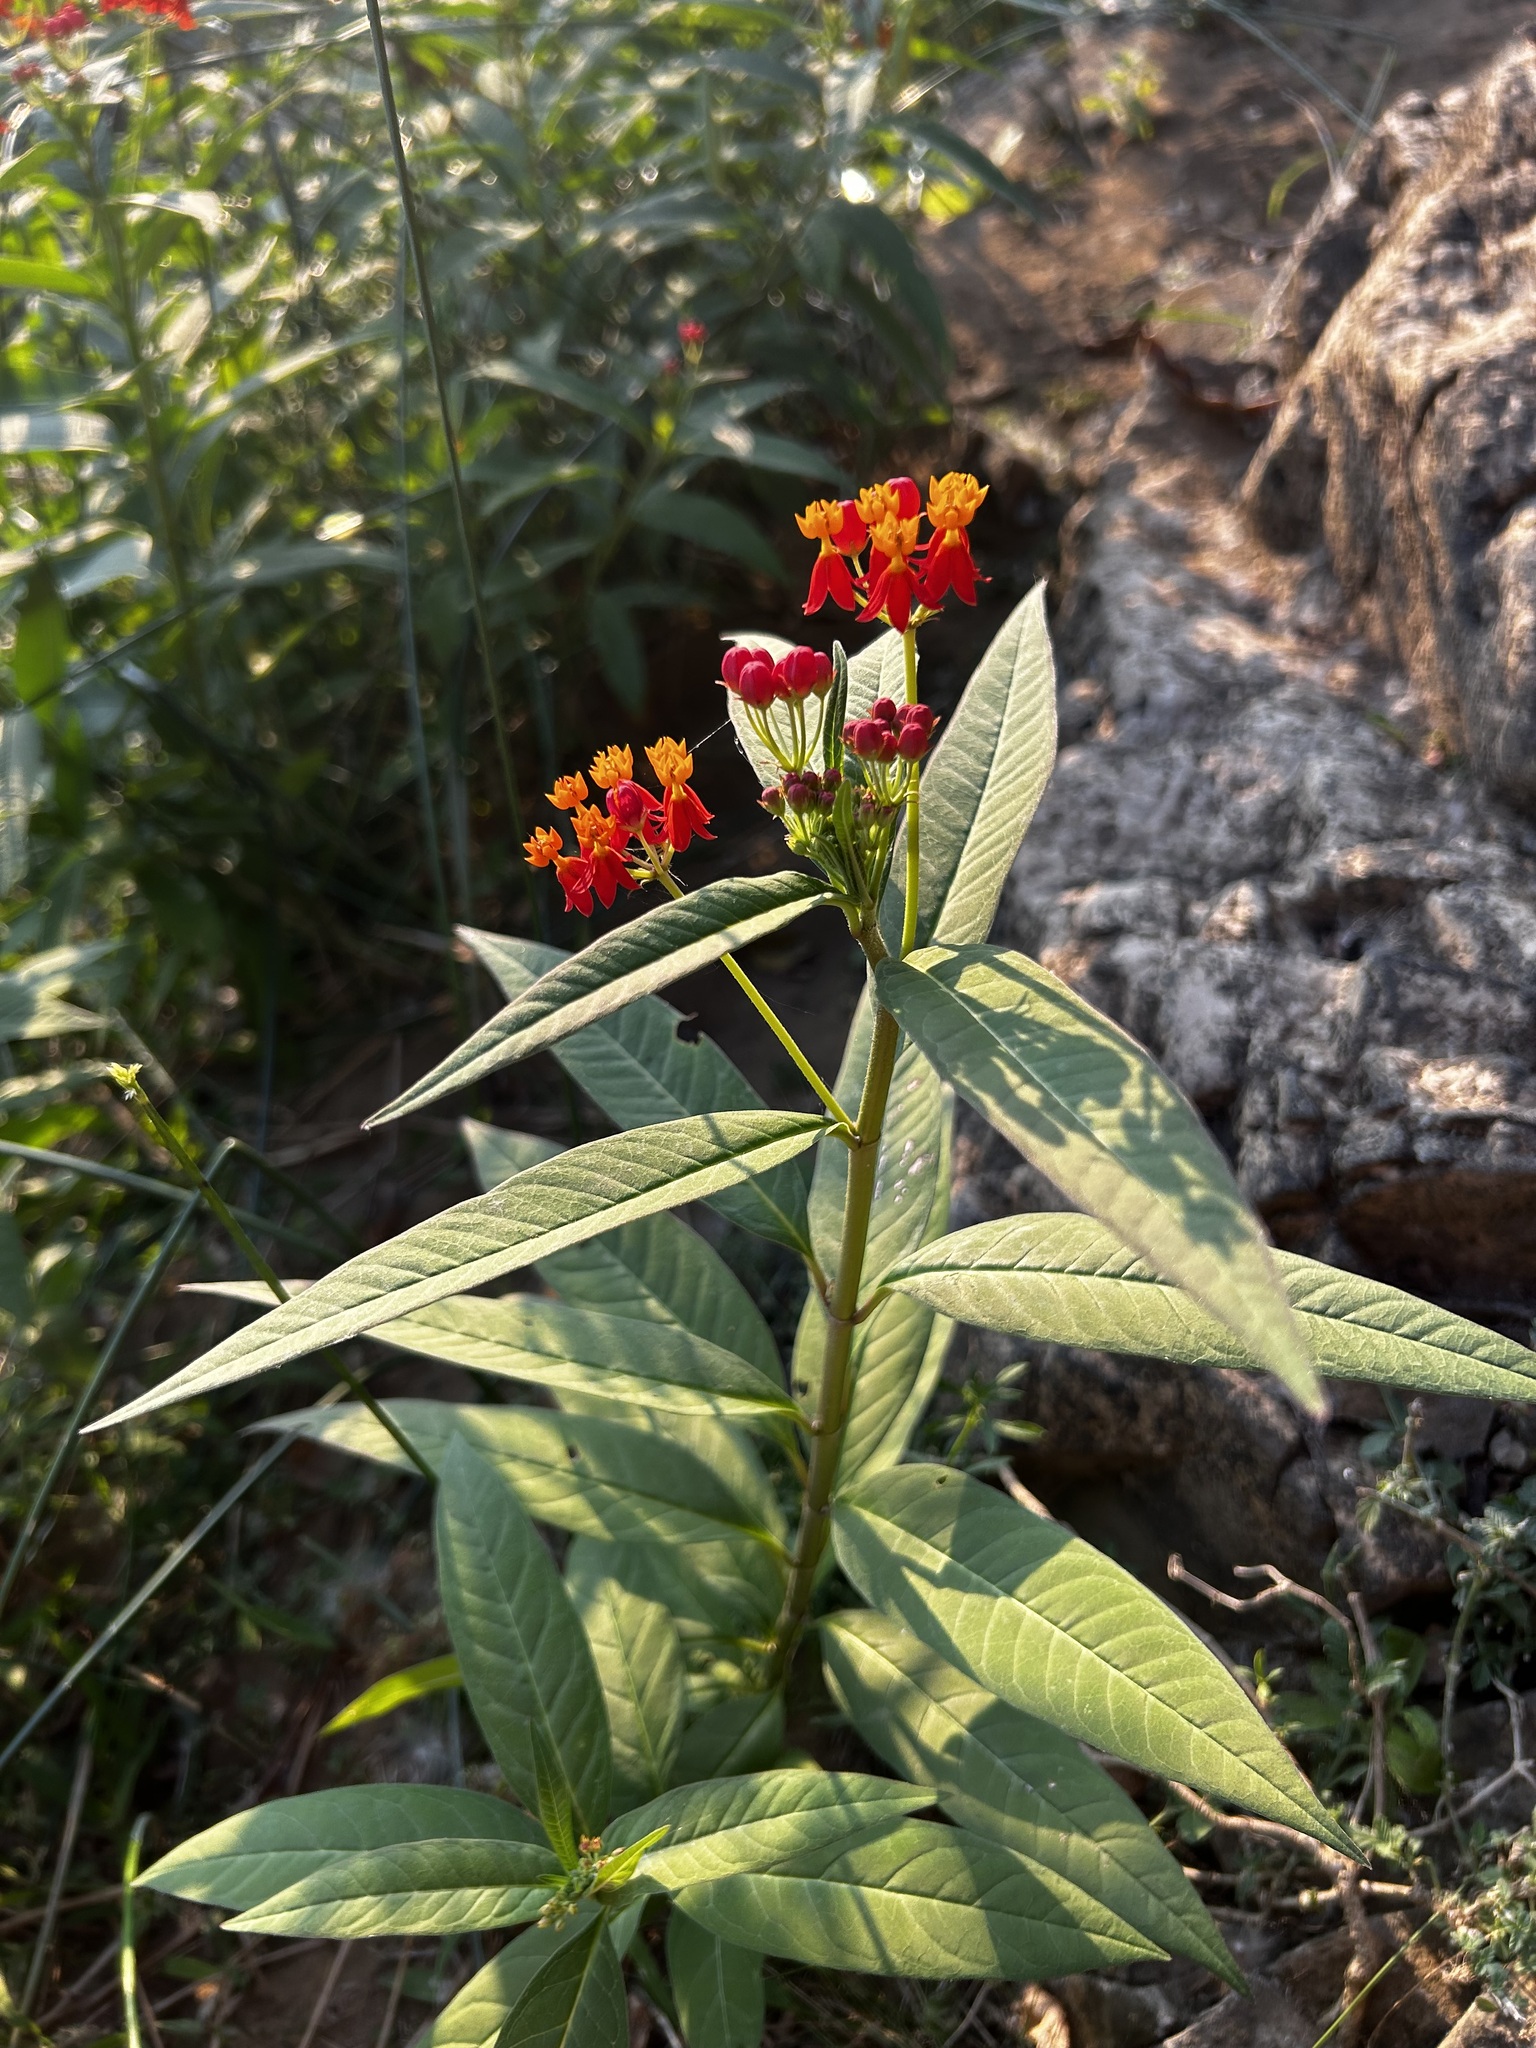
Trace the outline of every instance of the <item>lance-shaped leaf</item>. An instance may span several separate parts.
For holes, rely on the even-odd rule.
[[[574,1306],[682,1328],[778,1377],[782,1370],[773,1333],[739,1279],[701,1235],[675,1216],[663,1214],[643,1219],[537,1262],[535,1271],[553,1291]],[[460,1124],[481,1188],[487,1191],[529,1167],[557,1154],[560,1149],[547,1141],[466,1119]],[[798,1160],[767,1177],[801,1176]],[[757,1101],[719,1106],[759,1108]],[[688,1112],[680,1107],[658,1121]]]
[[[978,1224],[927,1245],[887,1274],[886,1285],[963,1321],[1036,1339],[1196,1364],[1255,1368],[1259,1362],[1187,1294],[1166,1282],[1110,1231],[1089,1217],[1048,1212]],[[1326,1376],[1500,1400],[1536,1400],[1536,1355],[1508,1338],[1368,1277],[1277,1250],[1271,1254],[1318,1371]]]
[[[1186,1876],[1121,1788],[1067,1736],[1002,1701],[919,1642],[906,1629],[871,1611],[845,1610],[824,1621],[819,1636],[829,1685],[863,1739],[902,1775],[936,1786],[944,1812],[963,1827],[1013,1848],[1040,1871],[1057,1874],[1077,1891],[1101,1902],[1138,1932],[1172,1952],[1191,1955],[1231,1983],[1242,1984],[1221,1937]]]
[[[768,877],[720,879],[681,899],[657,904],[549,971],[489,1021],[427,1075],[368,1120],[367,1128],[403,1115],[545,1048],[734,950],[746,947],[829,899],[820,879],[788,871]]]
[[[516,1993],[498,2039],[498,2048],[627,2048],[629,2037],[628,2010],[621,1968],[602,1915],[578,1921],[564,1940],[536,1965]]]
[[[256,1906],[329,1865],[362,1852],[451,1837],[528,1845],[540,1843],[539,1830],[525,1813],[488,1794],[448,1787],[400,1784],[338,1788],[270,1802],[235,1814],[173,1848],[138,1879],[140,1886],[199,1903],[238,1910]]]
[[[299,1295],[232,1336],[160,1386],[93,1426],[97,1429],[251,1376],[493,1279],[630,1221],[696,1200],[794,1156],[814,1143],[825,1127],[818,1117],[763,1112],[697,1117],[593,1141],[529,1170],[490,1192],[460,1203],[347,1262]]]
[[[642,1858],[639,1874],[670,1891],[727,1873],[766,1869],[799,1852],[850,1838],[876,1822],[886,1821],[932,1803],[931,1790],[867,1774],[790,1768],[715,1780],[679,1787],[616,1819],[604,1835],[605,1849],[622,1848],[665,1828],[665,1838]]]
[[[564,1413],[612,1421],[660,1440],[664,1447],[681,1449],[705,1466],[747,1512],[742,1524],[767,1533],[782,1546],[788,1534],[787,1519],[773,1480],[754,1439],[742,1428],[714,1417],[664,1414],[651,1407],[625,1407],[597,1401],[584,1394],[567,1390],[558,1395],[558,1405]]]
[[[514,1294],[499,1297],[455,1296],[371,1330],[369,1336],[411,1354],[435,1358],[473,1370],[585,1395],[605,1406],[654,1408],[679,1416],[733,1418],[747,1426],[770,1427],[793,1417],[797,1410],[776,1375],[772,1378],[737,1356],[675,1327],[636,1324],[634,1320],[563,1306],[541,1296]],[[271,1291],[260,1281],[193,1283],[180,1290],[261,1305],[271,1303]],[[297,1294],[308,1282],[288,1282],[288,1292]]]
[[[1317,1799],[1298,1768],[1228,1671],[1170,1608],[1120,1567],[1058,1525],[1028,1512],[1002,1494],[948,1468],[912,1466],[873,1476],[833,1510],[837,1560],[867,1600],[1004,1701],[1153,1774],[1187,1783],[1354,1854],[1348,1838]]]
[[[581,1832],[599,1835],[608,1810],[610,1746],[603,1696],[585,1634],[554,1563],[505,1475],[461,1437],[454,1437],[441,1458],[436,1517],[436,1541],[441,1599],[465,1689],[497,1764],[524,1804],[539,1810],[537,1739],[541,1738]]]
[[[390,1674],[366,1689],[338,1712],[320,1731],[322,1736],[330,1736],[367,1721],[385,1716],[422,1698],[460,1688],[461,1679],[457,1658],[450,1655],[424,1661]]]
[[[586,1633],[605,1702],[613,1756],[612,1803],[623,1808],[660,1793],[669,1784],[685,1717],[686,1671],[676,1627],[664,1606],[628,1588],[609,1568],[614,1546],[579,1537],[571,1546],[566,1563],[566,1585]]]
[[[1050,973],[1020,954],[982,944],[883,962],[876,974],[881,998],[954,1086],[1074,1203],[1106,1224],[1165,1277],[1179,1284],[1233,1331],[1242,1345],[1313,1407],[1321,1402],[1305,1344],[1255,1220],[1242,1200],[1226,1162],[1185,1098],[1134,1041]]]
[[[777,1689],[767,1693],[744,1694],[728,1698],[707,1709],[688,1725],[673,1775],[675,1785],[695,1785],[711,1779],[723,1779],[749,1772],[769,1770],[784,1750],[785,1716],[783,1692]]]
[[[700,1458],[649,1433],[603,1418],[519,1406],[467,1405],[409,1399],[381,1404],[437,1471],[456,1437],[467,1441],[498,1468],[533,1518],[560,1528],[613,1541],[690,1545],[737,1539],[740,1569],[755,1552],[765,1598],[773,1597],[781,1583],[782,1547],[753,1511]],[[361,1405],[341,1404],[263,1420],[252,1428],[294,1435],[407,1472],[415,1469],[391,1435]]]
[[[675,1908],[669,1917],[666,1936],[667,1968],[687,2048],[759,2048],[765,2022],[766,2005],[761,1954],[725,1943]]]
[[[658,996],[648,995],[557,1043],[550,1051],[567,1073],[618,1127],[629,1129],[700,1113],[764,1109],[764,1102],[739,1069],[707,1035],[681,1036],[684,1016]],[[710,1204],[739,1225],[799,1251],[808,1243],[806,1213],[807,1182],[803,1162],[793,1162],[712,1197]],[[533,941],[461,928],[460,934],[512,1002],[521,998],[533,983],[572,957]]]
[[[732,1416],[745,1421],[795,1414],[795,1406],[782,1384],[746,1361],[682,1330],[560,1305],[533,1295],[456,1296],[375,1328],[372,1337],[415,1354],[443,1359],[475,1370],[584,1393],[603,1400],[648,1405],[682,1414]]]
[[[359,1852],[327,1865],[225,1924],[233,1932],[348,1940],[399,1934],[446,1936],[510,1925],[535,1918],[552,1897],[559,1875],[548,1843],[517,1843],[447,1838]]]
[[[536,1971],[571,1938],[574,1922],[566,1921],[551,1926],[530,1928],[511,1941],[483,1966],[415,2039],[414,2048],[495,2048],[507,2016]],[[588,1905],[582,1914],[598,1917],[596,1907]]]
[[[949,1149],[953,1116],[953,1096],[919,1048],[907,1040],[897,1054],[879,1146],[863,1273],[865,1288],[877,1281],[886,1268],[947,1225],[949,1184]],[[849,1150],[842,1144],[822,1148],[815,1161],[809,1210],[814,1250],[824,1272],[835,1272],[841,1243]],[[855,1012],[834,1092],[850,1117],[856,1120],[869,1051],[873,1010],[866,990]]]
[[[1038,1978],[1158,1957],[1161,1952],[1103,1907],[1083,1919],[1070,1912],[1011,1850],[958,1828],[905,1818],[876,1825],[851,1838],[821,1842],[765,1870],[725,1872],[676,1892],[676,1905],[722,1939],[822,1967],[931,1978]]]
[[[988,649],[922,771],[918,944],[958,945],[987,938],[1005,881],[1053,768],[1056,750],[1055,670],[1045,619],[1045,587],[1040,583],[1018,605]],[[888,950],[899,952],[904,912],[904,824],[892,859],[892,882],[882,906],[881,927]]]

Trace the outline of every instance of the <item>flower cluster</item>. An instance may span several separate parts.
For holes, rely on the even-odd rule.
[[[924,509],[921,490],[911,478],[899,477],[864,488],[855,499],[812,501],[796,519],[801,535],[819,543],[804,611],[818,612],[829,598],[864,621],[882,618],[901,633],[934,612],[951,591],[966,604],[975,604],[976,578],[967,529],[988,492],[968,473],[954,472],[930,480],[926,514],[930,530],[926,538],[919,538]]]
[[[569,817],[577,851],[568,854],[559,828],[537,827],[523,848],[531,867],[552,867],[564,892],[566,909],[590,915],[594,898],[610,909],[620,889],[633,890],[652,877],[668,873],[674,853],[685,851],[694,837],[709,839],[712,816],[691,786],[693,755],[681,740],[661,738],[645,752],[662,794],[657,795],[635,780],[632,748],[609,746],[595,755],[587,771],[595,788],[605,794],[603,807],[588,801],[592,790],[581,771],[558,777],[547,801]]]
[[[52,47],[81,35],[94,21],[111,13],[125,12],[164,22],[178,29],[190,30],[197,26],[187,0],[67,0],[52,13],[45,13],[27,0],[0,0],[0,30],[9,30],[24,39],[41,39]],[[40,75],[39,67],[31,63],[14,66],[10,77],[17,84],[31,83]]]
[[[937,721],[927,705],[878,698],[864,714],[842,720],[847,667],[808,647],[794,647],[776,659],[765,649],[740,644],[729,649],[722,660],[722,683],[740,708],[738,714],[784,774],[761,792],[761,806],[784,823],[789,849],[817,864],[851,904],[869,905],[878,900],[901,807],[914,788],[918,763],[928,749]]]

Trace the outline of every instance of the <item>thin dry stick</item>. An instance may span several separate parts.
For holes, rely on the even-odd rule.
[[[1170,1780],[1171,1786],[1177,1796],[1214,1827],[1271,1840],[1303,1853],[1338,1880],[1356,1867],[1350,1859],[1284,1824],[1248,1816],[1223,1813],[1185,1784]]]
[[[94,1744],[94,1724],[88,1717],[80,1744],[52,1882],[18,2010],[23,2019],[29,2017],[43,1979],[89,1783]]]
[[[1247,1612],[1289,1595],[1311,1605],[1336,1623],[1345,1634],[1354,1684],[1364,1695],[1365,1679],[1354,1628],[1348,1616],[1322,1595],[1291,1579],[1272,1564],[1232,1567],[1234,1575],[1247,1578],[1266,1577],[1271,1582],[1264,1592],[1248,1597],[1233,1596],[1209,1585],[1187,1570],[1179,1553],[1172,1553],[1167,1561],[1167,1576],[1175,1582],[1189,1585],[1215,1604],[1233,1612]]]
[[[985,1981],[980,1984],[963,2017],[943,2043],[943,2048],[955,2048],[957,2044],[969,2030],[973,2022],[990,1986]]]
[[[377,2041],[376,2048],[389,2048],[398,2015],[407,1968],[413,1945],[407,1940],[402,1946],[398,1959]]]
[[[311,2048],[350,1954],[350,1943],[342,1942],[337,1945],[336,1953],[306,2027],[299,2048]]]
[[[58,1912],[62,1914],[115,1902],[120,1897],[120,1886],[112,1885],[77,1895],[59,1902]],[[0,1919],[0,1940],[6,1939],[35,1925],[46,1916],[49,1908],[45,1905],[17,1912]]]

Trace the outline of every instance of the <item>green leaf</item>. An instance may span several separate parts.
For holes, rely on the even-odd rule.
[[[772,1167],[808,1148],[826,1128],[821,1117],[765,1112],[698,1117],[594,1141],[531,1169],[490,1193],[462,1202],[343,1264],[298,1296],[228,1338],[187,1368],[91,1428],[105,1427],[263,1371],[470,1289],[632,1220],[699,1199],[742,1180],[755,1166]]]
[[[882,962],[876,977],[880,996],[942,1074],[1072,1201],[1107,1224],[1167,1278],[1178,1283],[1232,1330],[1246,1349],[1314,1408],[1321,1402],[1304,1341],[1277,1278],[1270,1254],[1221,1154],[1184,1097],[1130,1038],[1039,965],[1016,953],[981,944]]]
[[[763,1109],[763,1101],[730,1059],[706,1036],[680,1038],[681,1014],[659,998],[650,995],[551,1048],[562,1067],[616,1125],[628,1129],[696,1114]],[[807,1182],[802,1161],[763,1171],[711,1198],[711,1206],[742,1227],[803,1253],[809,1246],[806,1218]],[[511,999],[521,996],[534,980],[569,956],[527,940],[509,939],[461,928],[461,935]]]
[[[536,1296],[515,1294],[501,1297],[455,1296],[400,1319],[376,1326],[369,1334],[400,1349],[504,1377],[581,1392],[605,1401],[649,1405],[679,1414],[730,1416],[748,1422],[796,1415],[796,1409],[780,1379],[683,1330],[561,1305]]]
[[[530,1928],[508,1944],[481,1968],[416,2038],[412,2048],[495,2048],[506,2017],[537,1969],[570,1938],[573,1923],[565,1922],[553,1926]]]
[[[666,1962],[686,2048],[758,2048],[767,2015],[761,1954],[725,1943],[675,1908],[669,1918],[666,1936]]]
[[[38,773],[41,755],[41,729],[36,715],[24,709],[0,713],[0,897],[9,897],[25,878],[28,866],[28,844],[32,811],[41,791]]]
[[[886,1275],[886,1284],[962,1321],[1038,1339],[1195,1364],[1256,1368],[1258,1362],[1187,1294],[1167,1283],[1101,1224],[1080,1215],[1047,1213],[1007,1218],[970,1227],[920,1249]],[[1318,1372],[1329,1377],[1502,1400],[1536,1400],[1536,1354],[1499,1334],[1367,1277],[1279,1251],[1271,1255]]]
[[[908,1039],[897,1054],[879,1148],[863,1276],[865,1286],[879,1279],[887,1267],[947,1226],[950,1144],[954,1097],[920,1049]],[[823,1147],[816,1157],[809,1210],[813,1247],[824,1272],[835,1272],[840,1249],[849,1152],[844,1144]],[[866,989],[855,1012],[834,1092],[851,1119],[857,1118],[872,1032],[873,1008]]]
[[[613,1804],[622,1809],[660,1793],[670,1782],[684,1719],[686,1672],[676,1627],[666,1607],[629,1589],[609,1568],[614,1546],[579,1537],[572,1543],[566,1562],[566,1586],[585,1630],[605,1702],[613,1756]]]
[[[641,1860],[640,1875],[671,1891],[731,1872],[764,1870],[801,1851],[844,1840],[866,1828],[932,1803],[931,1790],[863,1773],[787,1768],[684,1785],[617,1818],[604,1834],[605,1849],[620,1848],[664,1828],[666,1837]]]
[[[416,1700],[459,1688],[462,1682],[457,1657],[450,1655],[425,1661],[388,1675],[367,1688],[337,1713],[320,1731],[321,1736],[329,1736],[365,1722],[382,1717]]]
[[[702,493],[660,485],[646,492],[632,507],[632,519],[640,529],[681,539],[734,559],[777,582],[785,581],[785,570],[774,548],[758,527],[741,511],[721,499]]]
[[[1045,619],[1045,586],[1040,584],[1014,609],[971,678],[922,773],[918,945],[958,945],[987,938],[1001,892],[1054,765],[1056,749],[1055,671]],[[892,954],[899,952],[904,912],[904,839],[899,835],[881,915],[882,934]]]
[[[84,453],[109,451],[117,444],[111,421],[101,414],[43,409],[0,411],[0,455],[61,452]]]
[[[587,1415],[624,1424],[629,1429],[659,1438],[664,1446],[680,1448],[702,1463],[746,1511],[753,1527],[767,1531],[781,1545],[789,1533],[786,1517],[773,1481],[753,1439],[742,1427],[707,1416],[685,1416],[595,1401],[583,1394],[562,1390],[557,1404],[566,1414]]]
[[[1075,1894],[1098,1901],[1140,1934],[1175,1953],[1190,1955],[1230,1983],[1242,1985],[1225,1945],[1189,1881],[1126,1794],[1069,1737],[994,1697],[899,1627],[876,1613],[844,1610],[822,1623],[821,1644],[829,1686],[865,1741],[900,1774],[938,1788],[944,1813],[964,1827],[1012,1848],[1040,1871],[1067,1881],[1061,1896],[1070,1905]]]
[[[368,1120],[365,1129],[389,1121],[545,1048],[649,993],[767,935],[828,900],[824,883],[818,878],[788,871],[771,877],[717,880],[681,900],[659,903],[549,971],[462,1044],[453,1054]]]
[[[587,1641],[562,1579],[506,1475],[461,1437],[454,1437],[441,1458],[436,1514],[436,1541],[441,1601],[466,1692],[499,1768],[525,1805],[539,1809],[534,1737],[541,1735],[564,1781],[564,1792],[584,1834],[599,1834],[606,1817],[610,1774],[608,1731],[602,1693]]]
[[[334,1861],[224,1925],[233,1932],[349,1940],[399,1934],[445,1936],[515,1924],[536,1917],[554,1894],[554,1860],[548,1844],[444,1838],[363,1851]]]
[[[24,704],[42,703],[45,721],[52,713],[47,702],[67,670],[70,641],[68,619],[51,571],[45,564],[33,572],[18,611],[9,661],[14,689]]]
[[[663,1214],[649,1217],[537,1262],[539,1279],[574,1306],[679,1328],[746,1360],[774,1378],[783,1372],[775,1339],[752,1298],[718,1253],[679,1217]],[[547,1142],[465,1119],[460,1125],[481,1187],[487,1190],[561,1149]],[[797,1162],[768,1176],[772,1180],[800,1176]],[[753,1193],[750,1183],[729,1193],[737,1197]],[[723,1106],[759,1108],[757,1101]]]
[[[141,1886],[202,1904],[239,1910],[255,1907],[331,1865],[362,1852],[453,1838],[539,1846],[538,1830],[528,1816],[502,1800],[483,1793],[440,1786],[397,1784],[340,1788],[274,1801],[239,1812],[177,1846],[140,1877]]]
[[[763,1573],[761,1549],[738,1538],[678,1548],[651,1544],[613,1545],[610,1568],[629,1588],[666,1606],[686,1647],[742,1657],[745,1644],[762,1641],[775,1617],[782,1598],[782,1574]],[[690,1769],[695,1749],[691,1735],[681,1765]]]
[[[961,1829],[906,1818],[874,1825],[849,1838],[825,1840],[764,1870],[728,1871],[681,1888],[676,1906],[724,1940],[825,1968],[917,1977],[1035,1979],[1152,1958],[1163,1953],[1102,1907],[1086,1926],[1066,1910],[1013,1851]]]
[[[75,266],[13,256],[0,256],[0,288],[105,302],[107,295],[102,286],[83,271]]]
[[[833,1509],[837,1559],[865,1599],[1006,1702],[1151,1773],[1187,1783],[1354,1854],[1348,1838],[1320,1804],[1297,1767],[1227,1670],[1166,1604],[1082,1540],[967,1476],[946,1468],[910,1466],[874,1476]]]
[[[744,1694],[729,1698],[706,1710],[689,1724],[672,1777],[677,1785],[688,1785],[768,1768],[777,1761],[784,1747],[785,1711],[782,1691]]]
[[[756,1569],[772,1588],[780,1584],[781,1550],[756,1513],[694,1454],[633,1427],[607,1419],[519,1406],[467,1405],[403,1399],[381,1404],[431,1463],[438,1465],[457,1436],[470,1443],[501,1470],[531,1516],[547,1524],[614,1542],[710,1543],[729,1538],[749,1538],[740,1559],[757,1550]],[[341,1404],[262,1420],[253,1429],[289,1433],[408,1472],[415,1470],[394,1438],[361,1405]]]
[[[608,1936],[604,1916],[596,1915],[577,1924],[564,1941],[537,1965],[515,1996],[498,2039],[498,2048],[626,2048],[629,2040],[628,2009],[620,1963]]]

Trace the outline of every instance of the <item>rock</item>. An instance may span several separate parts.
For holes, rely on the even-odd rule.
[[[1439,2048],[1523,2048],[1527,2048],[1531,2037],[1527,2024],[1494,2010],[1484,2008],[1474,2002],[1442,2040]]]
[[[1290,358],[1307,353],[1243,489],[1256,529],[1273,546],[1303,549],[1322,537],[1345,593],[1366,608],[1377,636],[1406,667],[1433,721],[1503,796],[1536,813],[1536,272],[1528,255],[1536,211],[1536,40],[1517,36],[1459,103],[1402,100],[1367,148],[1356,176],[1330,194],[1306,235],[1272,319],[1289,325]]]
[[[1295,563],[1257,546],[1232,508],[1243,448],[1235,433],[1193,427],[1170,392],[1150,381],[1116,429],[1099,485],[1071,520],[1059,637],[1075,703],[1101,692],[1099,718],[1064,747],[1004,899],[999,935],[1035,953],[1143,1040],[1196,1102],[1231,1152],[1241,1183],[1282,1244],[1442,1297],[1523,1337],[1536,1279],[1536,833],[1462,767],[1433,766],[1417,755],[1407,679],[1355,636],[1325,562]]]

